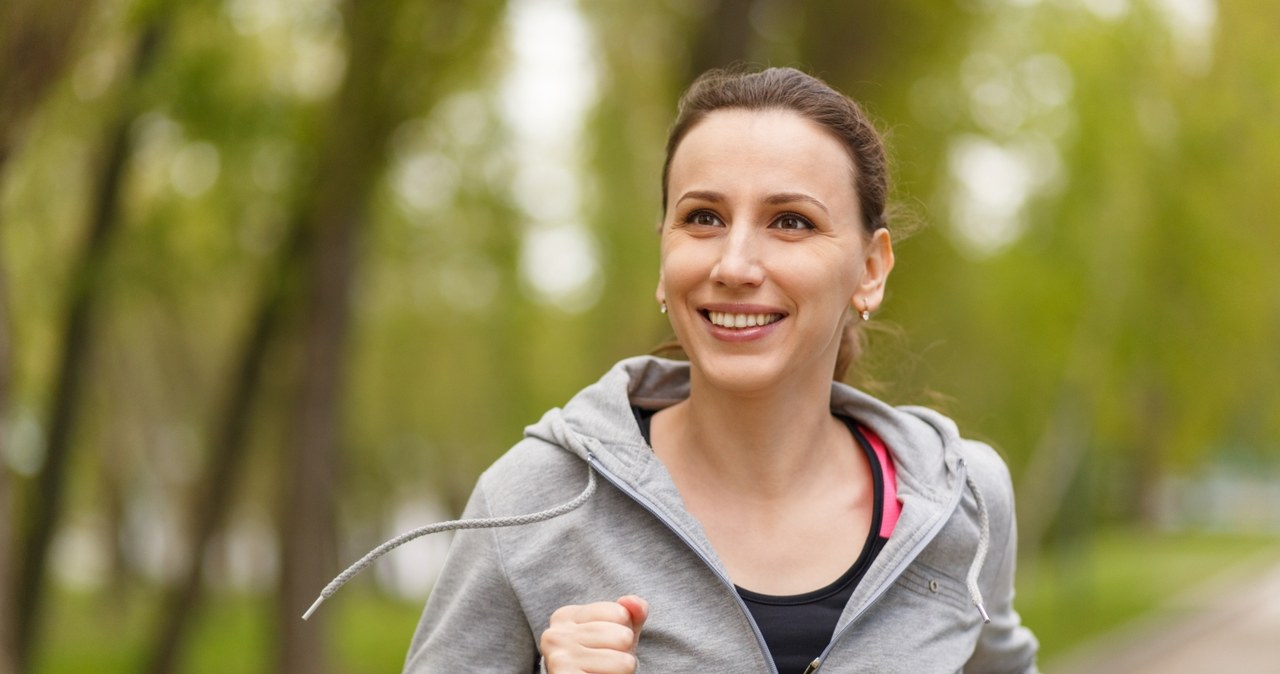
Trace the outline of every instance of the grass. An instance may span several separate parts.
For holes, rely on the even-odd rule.
[[[1035,631],[1041,643],[1041,663],[1052,663],[1053,659],[1141,616],[1164,609],[1174,597],[1260,554],[1280,558],[1280,538],[1199,533],[1159,534],[1119,530],[1103,530],[1090,542],[1023,564],[1019,571],[1016,605],[1025,623]]]
[[[1101,531],[1086,545],[1078,545],[1060,553],[1023,564],[1019,572],[1017,608],[1042,643],[1042,665],[1093,638],[1160,607],[1176,595],[1258,554],[1280,555],[1280,539],[1200,534],[1143,534],[1120,530]],[[48,611],[36,672],[42,674],[141,672],[155,617],[155,594],[149,591],[133,590],[107,594],[60,594]],[[346,589],[322,608],[328,619],[327,638],[338,674],[399,671],[422,605],[394,600],[358,586]],[[272,670],[272,606],[269,596],[212,596],[201,612],[180,672],[187,674],[266,674]]]
[[[155,618],[152,592],[136,591],[114,598],[104,595],[60,594],[45,622],[44,641],[37,657],[36,674],[142,673]],[[363,674],[369,672],[399,672],[421,609],[421,603],[398,601],[352,586],[320,609],[328,614],[327,639],[334,657],[334,671],[340,674]],[[191,641],[178,669],[185,674],[267,674],[273,670],[273,607],[270,596],[223,595],[210,598],[197,619]]]

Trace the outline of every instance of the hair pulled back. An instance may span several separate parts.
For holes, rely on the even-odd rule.
[[[707,71],[693,82],[680,99],[677,117],[669,132],[662,175],[662,205],[664,214],[668,204],[668,181],[673,158],[680,144],[690,131],[712,113],[721,110],[767,111],[771,110],[790,111],[821,126],[845,148],[851,160],[853,188],[857,196],[864,230],[867,236],[888,225],[886,213],[889,189],[886,154],[882,138],[860,106],[854,101],[817,78],[793,68],[769,68],[758,72],[718,69]],[[850,312],[845,318],[842,337],[833,378],[843,379],[862,347],[859,325]]]
[[[886,213],[889,187],[885,149],[881,136],[859,105],[818,78],[792,68],[770,68],[759,72],[743,72],[720,69],[707,71],[695,80],[680,99],[677,117],[669,132],[662,176],[662,200],[664,212],[667,206],[669,173],[674,154],[689,131],[710,114],[719,110],[737,109],[753,111],[780,110],[793,112],[823,127],[847,150],[853,165],[853,181],[866,231],[870,233],[887,226]]]

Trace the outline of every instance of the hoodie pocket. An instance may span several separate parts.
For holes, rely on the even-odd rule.
[[[900,586],[926,598],[947,603],[958,609],[965,610],[972,605],[967,593],[965,583],[948,573],[920,561],[916,559],[903,573],[895,583]]]

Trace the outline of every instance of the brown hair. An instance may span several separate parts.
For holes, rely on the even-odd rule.
[[[757,72],[715,69],[705,72],[693,82],[680,99],[677,117],[669,132],[662,175],[662,205],[664,214],[667,208],[669,172],[674,154],[689,131],[713,112],[726,109],[791,111],[822,126],[847,150],[853,166],[853,186],[858,199],[865,231],[868,236],[888,224],[886,215],[889,187],[886,154],[881,136],[859,105],[821,80],[793,68],[770,68]],[[833,379],[843,379],[862,349],[859,323],[850,312],[846,316]],[[662,345],[659,350],[675,350],[678,342]]]

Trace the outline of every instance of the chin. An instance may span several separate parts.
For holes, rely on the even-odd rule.
[[[777,388],[795,374],[794,368],[789,368],[779,359],[758,355],[738,355],[732,356],[724,354],[705,359],[691,360],[692,367],[703,384],[717,391],[739,395],[752,395],[766,393]]]

